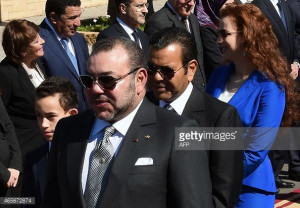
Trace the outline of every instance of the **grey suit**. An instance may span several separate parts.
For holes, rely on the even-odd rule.
[[[185,127],[192,126],[196,126],[195,121],[180,117],[173,113],[157,107],[144,99],[130,126],[112,166],[108,179],[99,207],[112,208],[127,208],[131,207],[156,208],[190,208],[195,207],[208,208],[212,207],[211,185],[209,176],[207,156],[205,151],[176,151],[174,144],[174,127],[179,126]],[[78,208],[84,207],[83,198],[83,192],[81,186],[81,174],[84,156],[87,143],[95,118],[91,110],[81,114],[63,119],[58,123],[50,153],[44,207],[67,207]],[[153,160],[153,165],[141,166],[135,166],[136,160],[143,157],[151,157]]]
[[[157,32],[164,28],[169,27],[176,27],[184,29],[186,29],[184,23],[179,20],[177,16],[169,7],[166,3],[162,9],[153,14],[147,23],[145,27],[145,33],[151,38],[152,35]],[[203,50],[201,38],[200,33],[200,28],[199,23],[197,17],[193,14],[192,13],[189,17],[191,32],[193,35],[195,39],[197,46],[198,55],[197,56],[197,60],[199,65],[194,77],[193,82],[196,87],[202,90],[206,89],[205,88],[206,82],[204,70],[203,57]]]

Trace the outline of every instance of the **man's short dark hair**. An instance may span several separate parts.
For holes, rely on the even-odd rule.
[[[177,44],[181,46],[182,58],[182,64],[184,65],[188,63],[190,61],[194,59],[197,60],[197,48],[196,43],[194,38],[190,33],[183,29],[174,27],[167,27],[156,33],[150,38],[150,47],[156,50],[159,50],[164,48],[171,44]],[[187,72],[187,68],[185,67],[186,72]]]
[[[60,98],[59,97],[59,102],[61,106],[64,110],[66,112],[72,108],[74,108],[78,109],[78,97],[77,92],[74,86],[69,79],[68,79],[64,77],[58,77],[54,76],[46,79],[36,88],[35,92],[36,98],[36,100],[44,98],[50,96],[54,96],[55,94],[59,94]]]
[[[120,12],[119,9],[120,4],[122,3],[126,5],[130,5],[130,3],[134,0],[115,0],[115,3],[117,12]]]
[[[120,46],[125,49],[129,57],[130,68],[133,69],[140,67],[146,68],[146,65],[143,51],[142,50],[135,42],[130,39],[123,37],[114,37],[110,38],[102,39],[98,41],[93,45],[93,49],[91,53],[90,57],[101,52],[107,52],[111,50],[117,46]]]
[[[60,17],[61,15],[66,13],[65,9],[66,9],[67,6],[71,6],[80,7],[81,5],[81,1],[79,0],[47,0],[46,3],[45,9],[46,15],[46,17],[49,17],[49,15],[52,11],[53,12],[58,16]]]

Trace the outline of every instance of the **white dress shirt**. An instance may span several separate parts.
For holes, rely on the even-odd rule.
[[[88,173],[92,157],[92,152],[96,146],[102,140],[104,132],[102,130],[106,127],[111,125],[111,124],[103,120],[98,119],[96,118],[90,135],[85,154],[82,173],[82,189],[84,194]],[[109,139],[113,147],[115,153],[114,158],[117,155],[120,145],[126,134],[138,110],[142,102],[142,100],[137,107],[128,115],[122,119],[114,123],[113,126],[116,130],[116,131]]]
[[[159,107],[163,108],[166,104],[170,104],[177,113],[178,115],[182,115],[183,111],[188,100],[192,92],[193,88],[193,86],[191,82],[190,82],[184,92],[176,99],[173,102],[169,103],[164,102],[166,101],[160,100],[159,103]]]

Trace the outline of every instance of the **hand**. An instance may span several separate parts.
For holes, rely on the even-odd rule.
[[[292,70],[290,74],[290,75],[294,80],[298,77],[298,73],[299,69],[297,65],[295,64],[291,64],[291,70]]]
[[[16,187],[18,180],[20,172],[21,171],[15,170],[17,169],[8,168],[8,170],[10,173],[10,177],[7,183],[7,187]]]

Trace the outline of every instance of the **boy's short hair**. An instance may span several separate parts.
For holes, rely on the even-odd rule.
[[[69,79],[68,79],[64,77],[53,76],[46,79],[36,88],[35,92],[36,100],[44,98],[50,96],[55,96],[53,95],[58,94],[60,95],[59,102],[61,106],[64,110],[66,112],[72,108],[74,108],[78,109],[78,95],[76,90],[74,86]]]

